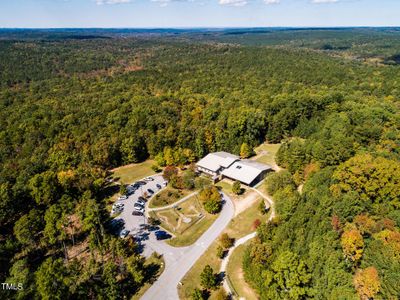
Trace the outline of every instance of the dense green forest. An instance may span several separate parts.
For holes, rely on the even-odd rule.
[[[257,32],[225,31],[215,33],[196,31],[169,32],[81,31],[76,32],[0,31],[0,276],[3,282],[22,282],[25,288],[17,293],[11,291],[6,298],[33,299],[89,298],[94,299],[122,298],[122,293],[132,296],[151,273],[130,243],[114,237],[108,232],[105,199],[110,189],[106,180],[109,168],[150,158],[165,159],[165,152],[173,153],[172,165],[199,158],[211,151],[224,150],[239,154],[243,142],[253,147],[265,141],[284,143],[278,154],[278,163],[287,170],[269,177],[267,185],[276,202],[277,218],[273,223],[259,228],[259,239],[248,248],[244,263],[247,278],[258,291],[262,299],[357,299],[398,299],[400,295],[400,139],[400,70],[396,58],[400,54],[399,31],[394,29],[332,30],[321,30]],[[88,243],[90,256],[78,259],[68,258],[65,251],[84,241]]]

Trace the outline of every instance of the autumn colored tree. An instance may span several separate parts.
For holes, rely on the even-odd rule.
[[[255,219],[252,225],[252,229],[255,230],[261,225],[261,223],[260,219],[256,219],[256,221]]]
[[[173,176],[177,176],[178,172],[178,169],[176,167],[169,165],[168,166],[164,168],[163,176],[165,180],[169,181]]]
[[[364,242],[363,238],[359,230],[354,228],[354,229],[347,230],[342,234],[341,241],[342,248],[345,256],[348,259],[352,262],[355,263],[359,261],[363,254]]]
[[[215,186],[208,186],[210,187],[205,187],[199,194],[199,198],[204,207],[205,210],[209,213],[213,214],[218,213],[221,209],[222,208],[221,197],[218,190]]]
[[[340,232],[341,230],[341,224],[340,219],[337,215],[333,215],[331,219],[331,223],[333,230],[337,231],[335,232]]]
[[[376,223],[372,218],[365,214],[360,214],[362,215],[357,215],[354,219],[354,223],[357,227],[362,235],[363,234],[369,234],[370,235],[375,232],[377,228],[377,224]]]
[[[236,241],[227,234],[228,233],[223,233],[220,238],[219,240],[222,247],[226,249],[230,248],[234,245],[234,241]]]
[[[347,192],[354,191],[358,193],[363,201],[380,202],[389,203],[396,207],[400,207],[400,162],[380,157],[375,158],[370,154],[361,154],[352,158],[340,165],[334,173],[332,178],[337,182],[331,186],[331,191],[336,195]]]
[[[354,277],[353,282],[356,290],[361,300],[366,300],[373,299],[380,290],[381,285],[379,277],[378,272],[374,266],[363,269],[358,269]]]

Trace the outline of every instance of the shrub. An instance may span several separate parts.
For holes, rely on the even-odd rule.
[[[224,257],[225,251],[223,247],[219,246],[218,245],[216,252],[217,250],[216,255],[217,257],[221,259]]]
[[[240,182],[239,181],[235,181],[233,185],[232,186],[232,192],[237,195],[241,194],[242,191]]]
[[[160,167],[156,164],[155,164],[151,166],[151,168],[154,172],[159,173],[161,171]]]
[[[222,234],[219,240],[220,240],[220,243],[223,248],[227,249],[231,248],[234,244],[234,239],[230,237],[227,233],[223,233],[225,234]]]

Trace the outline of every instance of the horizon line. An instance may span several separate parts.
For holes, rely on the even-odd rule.
[[[299,29],[331,29],[366,28],[400,28],[400,24],[398,25],[348,25],[326,26],[179,26],[157,27],[93,27],[0,27],[0,30],[43,30],[50,29],[50,30],[65,29],[115,29],[119,30],[124,29],[142,29],[152,30],[163,29],[177,29],[181,30],[196,29]]]

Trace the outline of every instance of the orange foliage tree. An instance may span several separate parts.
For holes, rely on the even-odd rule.
[[[359,269],[355,274],[353,282],[356,290],[361,300],[366,300],[373,299],[380,289],[381,284],[379,278],[378,273],[375,267],[369,267],[365,269]]]

